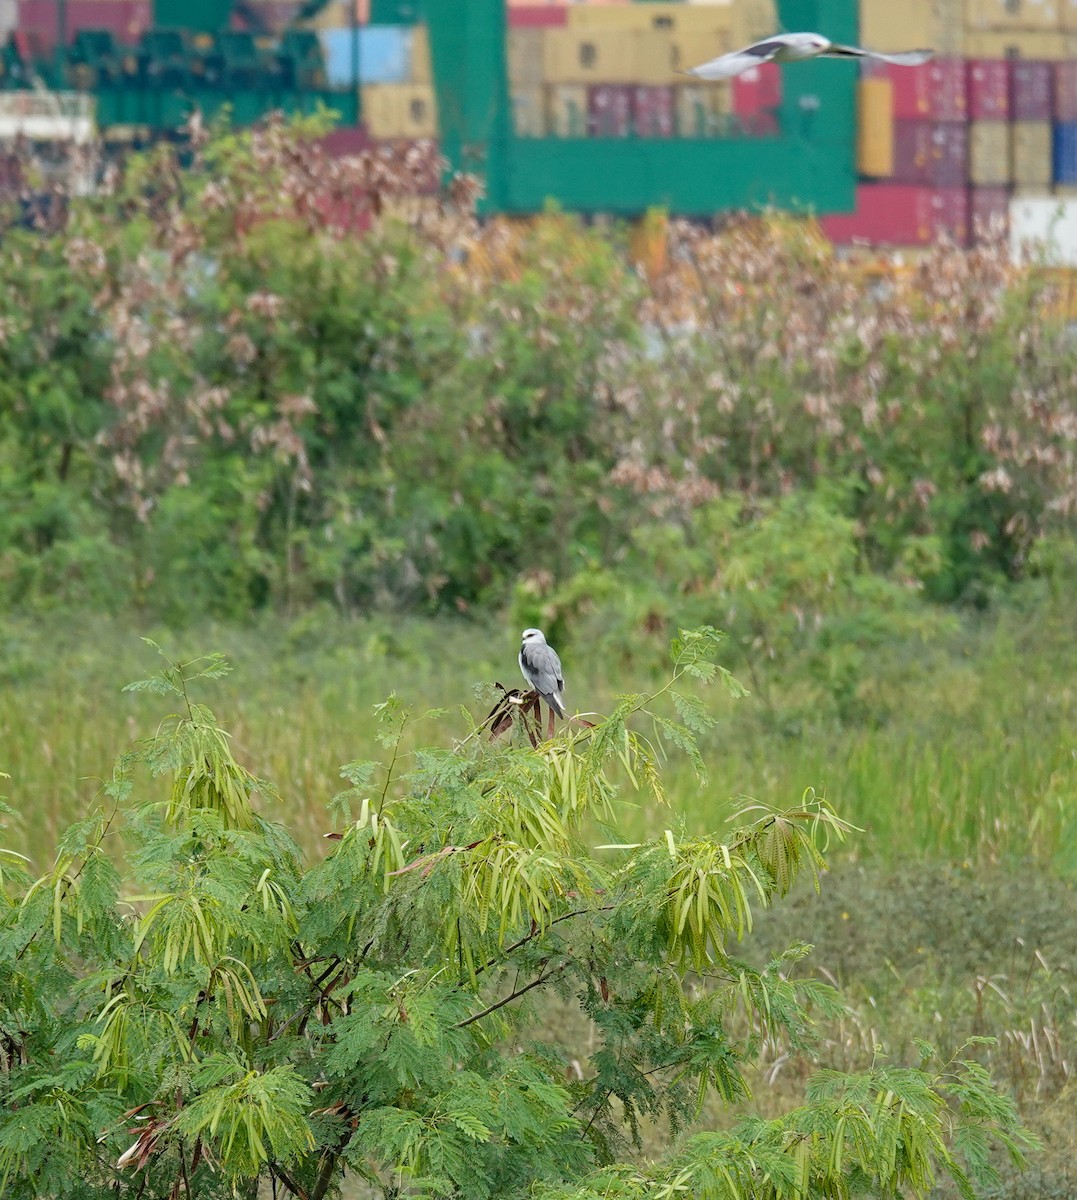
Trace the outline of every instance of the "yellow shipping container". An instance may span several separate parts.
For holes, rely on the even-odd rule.
[[[660,3],[632,3],[610,6],[598,6],[588,3],[578,3],[570,6],[567,13],[567,25],[569,29],[582,32],[615,31],[648,32],[700,32],[721,29],[733,30],[738,22],[739,3],[697,5]]]
[[[858,111],[857,169],[860,175],[876,178],[888,178],[894,173],[893,82],[887,78],[870,78],[859,81],[857,97]]]
[[[428,28],[426,24],[418,24],[413,27],[412,46],[412,59],[411,82],[419,84],[431,84],[433,79]]]
[[[432,87],[422,84],[368,84],[361,88],[362,119],[372,135],[377,138],[423,138],[436,137],[438,132],[435,98]]]
[[[728,80],[719,85],[693,84],[681,84],[676,87],[677,130],[680,137],[711,137],[720,131],[723,119],[731,111],[731,86]]]
[[[1011,170],[1011,146],[1010,127],[1007,122],[983,120],[970,122],[969,149],[969,178],[974,185],[1002,185],[1010,182]]]
[[[1019,121],[1012,124],[1012,175],[1015,183],[1022,187],[1050,185],[1052,179],[1052,128],[1049,122]]]
[[[521,137],[544,137],[547,131],[545,89],[540,85],[532,87],[514,87],[511,93],[511,100],[515,133]]]
[[[860,36],[863,45],[882,52],[890,52],[919,47],[932,48],[940,55],[960,55],[963,50],[964,18],[964,0],[860,0]]]
[[[507,41],[507,55],[510,86],[524,88],[538,86],[545,82],[544,71],[544,54],[543,47],[545,30],[541,28],[517,28],[509,30]]]
[[[971,59],[982,58],[1013,58],[1049,60],[1060,60],[1070,57],[1072,47],[1069,38],[1060,31],[1012,31],[968,32],[965,37],[965,56]]]
[[[547,129],[550,134],[561,137],[586,137],[588,130],[588,99],[586,86],[579,84],[551,84],[546,86],[546,115]]]
[[[614,30],[583,33],[569,28],[551,28],[546,31],[543,41],[543,64],[545,81],[552,84],[567,83],[635,83],[637,76],[636,48],[638,43],[638,36],[629,30]]]
[[[1069,33],[1077,32],[1077,0],[1059,0],[1060,18],[1060,24],[1063,30]]]
[[[657,85],[675,84],[683,78],[680,73],[688,68],[699,65],[734,49],[731,30],[670,34],[665,32],[633,34],[636,41],[636,74],[633,82]]]
[[[970,31],[999,29],[1040,30],[1056,29],[1060,27],[1060,11],[1059,0],[965,0],[965,25]]]

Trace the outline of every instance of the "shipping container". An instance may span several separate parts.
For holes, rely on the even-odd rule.
[[[1059,0],[1060,25],[1065,33],[1077,33],[1077,0]]]
[[[968,30],[1054,30],[1060,27],[1060,6],[1058,0],[965,0],[965,23]]]
[[[1018,60],[1011,63],[1011,116],[1014,121],[1050,121],[1053,113],[1053,102],[1052,97],[1054,66],[1048,61]]]
[[[601,84],[588,86],[588,132],[591,136],[607,138],[621,138],[630,135],[632,127],[632,89],[629,85]]]
[[[1061,122],[1053,125],[1053,178],[1055,183],[1068,185],[1077,184],[1077,122]]]
[[[543,64],[543,43],[544,31],[540,28],[510,28],[507,38],[507,61],[510,86],[526,88],[539,86],[545,82]]]
[[[974,243],[981,242],[998,233],[1005,235],[1008,225],[1010,190],[1004,186],[978,187],[974,186],[969,188],[969,224],[970,240]]]
[[[1008,31],[968,32],[965,36],[965,54],[970,59],[1037,59],[1057,61],[1071,56],[1071,49],[1066,36],[1059,31],[1053,32],[1040,30],[1026,31]]]
[[[514,132],[521,137],[544,137],[547,132],[545,92],[542,85],[523,87],[513,86],[511,93]]]
[[[1031,259],[1054,266],[1077,266],[1077,202],[1063,197],[1053,196],[1033,197],[1013,197],[1010,206],[1010,244],[1015,260]]]
[[[676,131],[676,115],[675,90],[673,86],[651,86],[642,85],[632,88],[632,124],[635,134],[640,137],[658,137],[665,138],[673,136]]]
[[[944,123],[901,120],[894,123],[893,146],[893,177],[895,182],[921,184],[937,187],[962,187],[968,180],[969,160],[968,126],[963,123]]]
[[[1012,124],[1012,178],[1014,183],[1020,187],[1038,186],[1045,187],[1051,183],[1053,175],[1052,154],[1052,125],[1046,121],[1017,121]]]
[[[885,77],[890,80],[893,90],[893,116],[899,119],[925,119],[939,121],[967,121],[967,70],[964,60],[953,58],[940,58],[917,68],[900,67],[889,65],[869,68],[869,78]]]
[[[860,175],[876,178],[887,178],[894,174],[894,152],[893,85],[887,77],[861,79],[857,92],[857,170]]]
[[[681,3],[655,2],[639,2],[627,4],[600,6],[591,3],[574,3],[567,7],[567,23],[569,28],[583,32],[629,31],[647,33],[683,33],[695,35],[721,30],[731,33],[737,28],[739,4],[688,5]]]
[[[361,105],[363,121],[373,136],[380,139],[423,139],[437,136],[436,108],[433,91],[429,85],[417,84],[379,83],[363,85],[361,89]]]
[[[774,64],[765,64],[759,67],[752,68],[733,79],[731,83],[732,110],[736,114],[743,117],[772,112],[780,108],[781,98],[781,68]]]
[[[973,121],[994,121],[1007,119],[1010,114],[1011,88],[1011,63],[1006,60],[977,60],[968,62],[967,78],[968,82],[968,116]]]
[[[548,130],[553,136],[576,138],[586,137],[588,127],[588,99],[586,86],[578,84],[552,84],[546,86],[546,117]]]
[[[518,6],[510,5],[507,10],[509,29],[564,27],[567,22],[568,8],[563,5],[532,5]]]
[[[637,36],[629,31],[603,31],[588,33],[566,28],[547,30],[543,42],[544,79],[549,83],[633,83],[637,78],[636,56]]]
[[[1011,177],[1011,127],[1006,121],[972,121],[969,128],[969,181],[977,186],[1009,184]]]
[[[118,42],[129,45],[136,44],[142,33],[153,25],[150,0],[66,0],[66,33],[68,43],[79,30],[97,29],[110,31]],[[17,12],[17,30],[34,36],[38,45],[46,52],[51,52],[58,40],[58,0],[19,0]]]
[[[1053,119],[1060,122],[1077,122],[1077,61],[1071,60],[1054,64],[1054,94]]]
[[[731,107],[731,92],[727,82],[719,88],[709,84],[679,84],[674,89],[677,131],[680,137],[712,137],[718,132]]]
[[[830,241],[842,244],[856,242],[889,246],[912,246],[929,244],[945,233],[961,244],[968,240],[968,188],[938,189],[890,183],[863,183],[856,187],[856,211],[850,215],[823,216],[819,223]]]
[[[861,0],[859,11],[861,41],[863,45],[882,52],[900,51],[919,46],[930,47],[942,56],[960,56],[963,52],[963,0]]]
[[[356,84],[355,69],[356,54],[353,41],[358,38],[358,82],[365,84],[405,84],[413,81],[413,27],[379,25],[353,29],[322,30],[318,33],[324,55],[328,82],[331,87],[350,87]]]
[[[428,25],[424,24],[416,24],[413,28],[411,74],[411,82],[415,83],[432,84],[433,76]]]

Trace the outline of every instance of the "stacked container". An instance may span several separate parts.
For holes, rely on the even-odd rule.
[[[834,231],[888,244],[904,244],[914,231],[960,230],[962,210],[969,228],[1005,217],[1012,194],[1046,193],[1077,182],[1077,0],[905,0],[860,0],[862,44],[884,52],[924,45],[941,55],[919,69],[868,65],[860,84],[858,162],[863,183],[857,198],[864,211],[830,226]],[[916,197],[917,221],[902,218],[894,204],[911,185],[933,189],[935,197],[931,205]],[[964,205],[950,193],[965,192]],[[938,220],[925,219],[924,212],[935,213]]]
[[[777,131],[781,73],[774,67],[752,71],[734,83],[699,83],[680,72],[774,31],[778,20],[774,0],[731,0],[727,3],[691,4],[656,0],[642,3],[509,4],[508,60],[515,129],[518,136],[608,137],[708,137],[734,131],[763,135]]]

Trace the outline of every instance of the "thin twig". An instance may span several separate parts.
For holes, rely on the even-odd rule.
[[[564,963],[545,974],[539,976],[523,987],[513,992],[488,1008],[462,1021],[456,1023],[452,1028],[463,1028],[486,1017],[534,988],[544,984],[552,977],[562,972],[567,968],[568,964]]]

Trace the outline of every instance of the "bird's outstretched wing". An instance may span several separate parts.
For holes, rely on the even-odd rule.
[[[917,66],[928,62],[933,56],[933,50],[922,49],[891,53],[881,53],[857,47],[834,44],[822,53],[821,57],[854,58],[866,58],[903,66]]]
[[[773,59],[786,43],[782,39],[770,38],[753,44],[742,49],[727,53],[705,63],[681,73],[705,80],[712,81],[732,78]]]
[[[525,643],[521,650],[521,662],[534,688],[563,719],[567,715],[563,700],[564,684],[561,664],[557,653],[546,644],[531,644]]]

